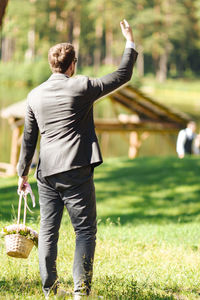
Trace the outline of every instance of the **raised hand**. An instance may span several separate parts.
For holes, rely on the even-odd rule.
[[[124,20],[120,22],[120,26],[121,26],[122,33],[126,39],[127,41],[131,41],[134,42],[133,33],[132,34],[132,29],[126,20],[124,18]]]

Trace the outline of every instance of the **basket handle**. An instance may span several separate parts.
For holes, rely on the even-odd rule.
[[[22,193],[24,192],[21,192],[19,198],[18,211],[18,215],[17,224],[19,227],[20,221],[20,214],[21,208],[22,198],[24,195],[24,212],[23,221],[23,225],[25,225],[26,217],[27,200],[27,195],[25,194]]]

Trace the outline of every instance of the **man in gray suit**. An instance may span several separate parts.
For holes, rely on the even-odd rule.
[[[126,20],[120,23],[122,32],[127,41],[121,63],[117,71],[97,79],[90,79],[85,76],[73,77],[76,60],[74,47],[68,43],[64,43],[53,46],[49,51],[48,60],[53,73],[48,80],[30,92],[27,99],[27,109],[25,120],[24,132],[18,167],[19,183],[19,191],[24,189],[24,183],[27,182],[29,169],[35,149],[39,131],[41,136],[39,161],[36,173],[39,193],[40,213],[41,217],[39,239],[39,263],[43,289],[46,298],[52,290],[56,294],[58,283],[56,265],[58,236],[64,205],[67,209],[76,235],[76,245],[73,268],[74,290],[75,297],[79,297],[90,293],[93,268],[96,234],[96,207],[95,192],[93,180],[93,168],[102,163],[100,150],[95,132],[93,116],[93,107],[94,101],[120,87],[131,79],[133,67],[137,57],[132,31]]]

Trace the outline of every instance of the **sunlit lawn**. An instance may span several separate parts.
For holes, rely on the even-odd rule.
[[[106,299],[200,299],[200,183],[200,161],[198,157],[188,158],[179,161],[176,157],[161,158],[139,158],[133,161],[126,159],[110,159],[105,161],[103,165],[96,169],[95,175],[98,209],[98,230],[93,283],[93,294],[102,296]],[[38,268],[37,250],[35,248],[27,260],[16,259],[7,257],[5,252],[4,242],[1,238],[0,243],[1,250],[0,255],[1,274],[0,281],[0,299],[43,299]],[[72,274],[72,265],[74,246],[74,234],[66,212],[65,212],[60,232],[58,264],[59,275],[63,288],[69,291],[73,291]],[[18,198],[16,192],[17,178],[0,179],[0,184],[1,226],[12,223],[12,218],[17,210]],[[35,229],[39,230],[39,209],[38,204],[33,215],[28,214],[28,224]],[[36,187],[35,178],[31,177],[32,186],[36,194]]]

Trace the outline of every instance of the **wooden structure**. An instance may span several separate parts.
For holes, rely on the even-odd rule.
[[[21,101],[9,106],[1,111],[1,115],[0,116],[5,119],[7,119],[12,131],[11,151],[10,154],[10,163],[4,163],[0,162],[0,175],[12,175],[16,173],[16,168],[18,160],[19,152],[20,147],[22,138],[22,131],[24,123],[25,110],[26,106],[26,100],[22,101]]]
[[[159,133],[166,136],[170,134],[177,134],[180,129],[184,128],[190,119],[190,117],[184,113],[172,109],[154,100],[143,93],[139,90],[129,85],[124,86],[108,96],[112,102],[115,110],[116,119],[95,119],[96,132],[117,132],[124,133],[129,132],[129,150],[128,152],[129,158],[135,158],[142,143],[149,135],[151,133]],[[128,114],[119,114],[116,107],[117,103],[127,110]],[[105,135],[106,139],[107,135]]]
[[[189,117],[185,114],[173,110],[159,103],[147,96],[137,89],[129,85],[126,85],[107,96],[112,102],[116,117],[111,119],[95,119],[95,125],[97,133],[102,134],[102,144],[108,139],[108,133],[116,132],[125,133],[129,132],[129,157],[132,158],[136,157],[142,142],[151,132],[164,134],[171,133],[177,134],[180,129],[184,128],[189,120]],[[4,170],[4,174],[16,174],[16,168],[22,136],[21,137],[24,121],[26,102],[25,100],[7,107],[1,111],[1,117],[8,120],[12,130],[12,143],[10,160],[10,164],[0,163],[0,169]],[[117,104],[121,105],[126,109],[128,114],[119,114]]]

